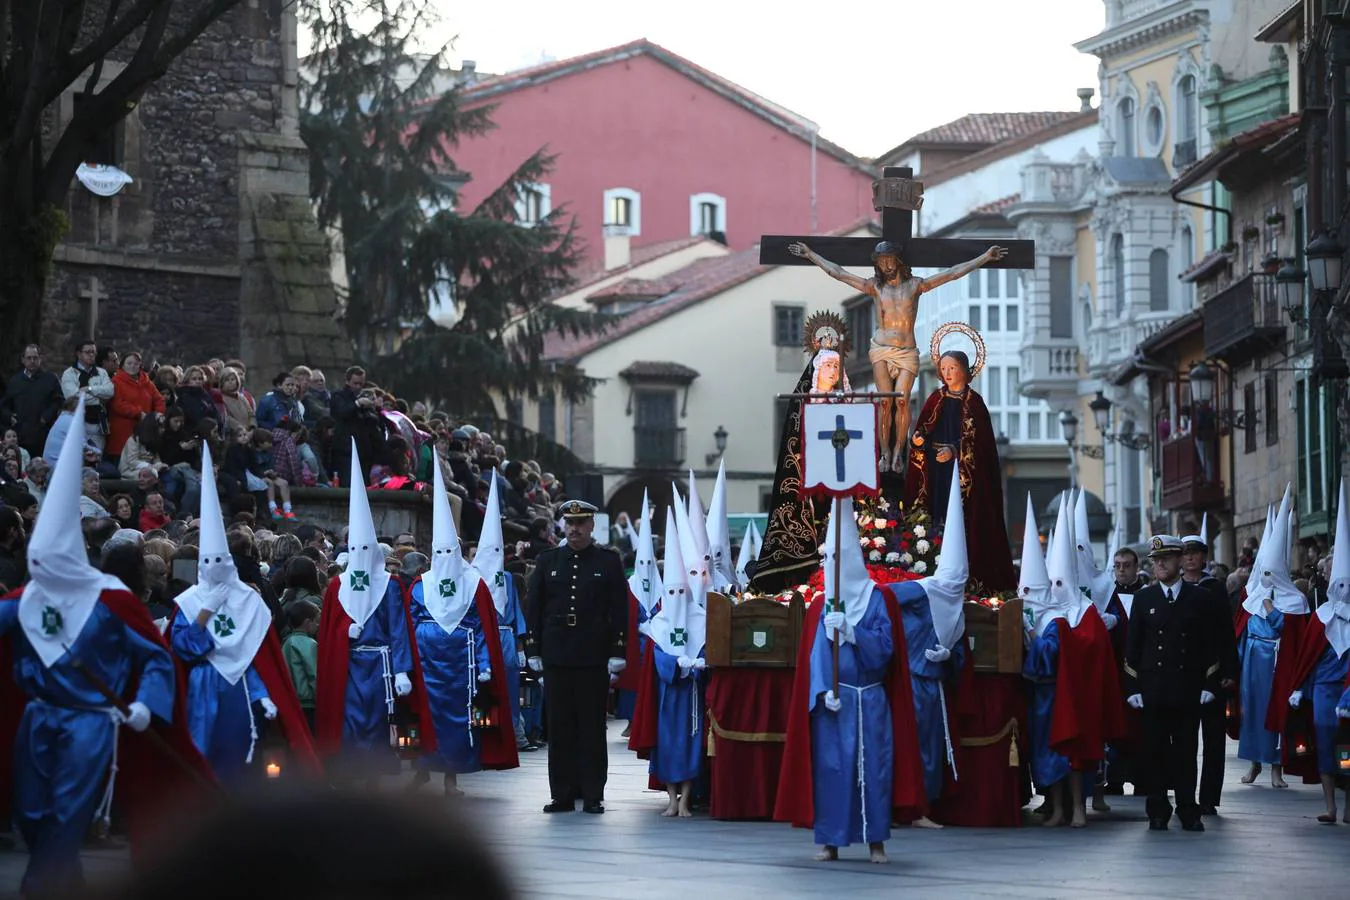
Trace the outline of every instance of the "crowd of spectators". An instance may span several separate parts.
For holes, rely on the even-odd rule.
[[[281,598],[287,591],[302,591],[316,600],[339,557],[342,534],[327,534],[297,514],[293,490],[347,487],[353,476],[351,446],[357,446],[361,480],[369,489],[428,492],[440,465],[461,535],[470,553],[478,536],[492,479],[497,480],[509,561],[518,565],[557,543],[555,506],[564,499],[561,481],[532,461],[513,459],[492,434],[417,402],[410,403],[369,382],[361,366],[348,367],[339,386],[331,390],[324,372],[301,365],[271,377],[269,390],[255,397],[245,361],[213,359],[185,366],[146,362],[142,354],[80,341],[69,365],[57,373],[45,368],[38,346],[24,348],[21,369],[7,380],[0,406],[0,587],[12,589],[26,581],[25,545],[43,501],[48,479],[70,427],[84,432],[81,514],[92,560],[102,565],[106,546],[132,545],[149,561],[144,595],[149,603],[169,603],[175,594],[174,562],[180,562],[182,588],[191,582],[182,560],[193,561],[202,484],[202,447],[210,448],[217,488],[241,576],[257,585],[282,624],[285,620]],[[387,535],[391,569],[401,571],[413,538]],[[83,422],[73,421],[80,395],[87,405]]]

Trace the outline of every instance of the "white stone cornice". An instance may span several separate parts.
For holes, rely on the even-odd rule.
[[[1197,7],[1194,0],[1179,0],[1122,23],[1074,45],[1077,50],[1097,56],[1103,59],[1153,44],[1165,38],[1208,23],[1208,11]]]

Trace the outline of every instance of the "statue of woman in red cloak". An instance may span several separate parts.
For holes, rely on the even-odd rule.
[[[952,466],[958,466],[966,525],[971,579],[987,591],[1010,591],[1018,587],[1005,523],[1000,456],[987,406],[969,383],[983,366],[983,342],[973,330],[956,322],[942,327],[932,341],[935,358],[942,336],[957,329],[971,335],[979,351],[974,369],[964,351],[948,351],[936,359],[942,386],[929,396],[915,422],[905,480],[906,507],[923,506],[940,526],[944,517],[952,478]]]

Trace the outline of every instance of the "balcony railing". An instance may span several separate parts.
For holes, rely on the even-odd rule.
[[[1168,510],[1192,510],[1215,507],[1222,504],[1224,497],[1224,487],[1218,476],[1219,457],[1217,437],[1200,438],[1192,433],[1169,440],[1162,445],[1162,507]]]
[[[1284,341],[1286,329],[1278,299],[1278,289],[1273,274],[1251,273],[1212,297],[1203,307],[1205,350],[1207,355],[1223,358],[1230,362],[1239,362]]]
[[[1133,319],[1115,322],[1093,330],[1088,337],[1088,354],[1090,374],[1099,375],[1132,358],[1138,346],[1164,328],[1178,315],[1171,311],[1160,313],[1151,312],[1136,315]]]
[[[1030,397],[1045,398],[1058,392],[1075,391],[1079,374],[1079,349],[1076,342],[1069,340],[1061,342],[1051,339],[1051,341],[1023,347],[1021,351],[1022,370],[1021,375],[1022,393]]]
[[[636,426],[634,430],[635,447],[634,452],[634,466],[648,468],[675,468],[684,464],[686,449],[686,436],[684,428],[657,426]]]

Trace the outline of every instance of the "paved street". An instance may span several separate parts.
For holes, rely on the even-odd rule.
[[[1204,835],[1183,834],[1175,825],[1166,835],[1146,831],[1142,798],[1110,797],[1114,810],[1082,831],[1030,827],[1015,831],[897,829],[890,843],[891,866],[873,866],[862,860],[862,848],[851,848],[839,864],[814,863],[811,833],[774,824],[662,819],[663,795],[645,792],[645,765],[634,760],[611,727],[611,770],[606,816],[543,815],[539,808],[548,800],[544,753],[526,754],[519,772],[478,774],[460,780],[469,795],[462,803],[487,828],[492,846],[509,862],[524,897],[655,898],[770,895],[781,897],[845,895],[854,900],[920,890],[923,898],[1035,897],[1040,898],[1228,898],[1297,895],[1300,900],[1347,897],[1350,872],[1350,825],[1323,826],[1313,819],[1322,809],[1318,787],[1297,785],[1286,791],[1237,784],[1245,765],[1231,758],[1221,818],[1208,820]],[[0,853],[0,897],[13,896],[25,858],[19,853]],[[87,864],[92,878],[126,871],[124,852],[89,853]]]

